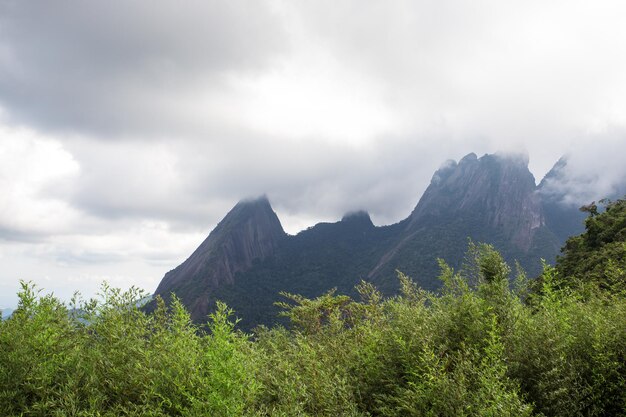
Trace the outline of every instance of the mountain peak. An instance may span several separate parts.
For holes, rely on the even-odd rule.
[[[258,197],[252,198],[248,198],[240,200],[231,210],[228,214],[243,213],[250,213],[254,211],[273,211],[271,205],[267,196],[263,195]]]
[[[491,156],[495,158],[498,158],[501,162],[506,163],[513,163],[518,164],[522,166],[527,167],[529,163],[529,157],[528,153],[524,152],[497,152],[491,155],[486,154],[485,157]]]
[[[271,208],[271,205],[268,198],[266,194],[262,194],[262,195],[255,197],[244,198],[237,203],[235,207],[240,206],[270,206]]]
[[[539,191],[543,194],[545,194],[552,198],[553,196],[549,194],[556,194],[552,191],[557,191],[560,187],[552,187],[553,183],[560,183],[566,176],[566,171],[568,163],[568,158],[564,154],[544,176],[539,185]],[[553,190],[550,188],[557,188],[557,190]],[[560,195],[557,197],[564,197],[564,195]],[[558,190],[562,192],[564,190]]]
[[[500,229],[517,243],[520,248],[528,248],[531,243],[534,230],[543,225],[544,221],[533,175],[528,171],[528,159],[526,155],[505,153],[487,154],[479,158],[472,152],[458,162],[448,161],[435,173],[429,186],[410,217],[408,228],[414,228],[435,217],[453,217],[461,215],[479,216],[486,225]]]
[[[357,210],[359,211],[354,211],[346,213],[341,219],[341,223],[349,224],[362,225],[368,227],[374,227],[373,223],[368,212],[363,210]]]
[[[260,197],[240,200],[228,213],[220,223],[216,227],[211,234],[218,234],[224,229],[234,226],[242,226],[247,222],[252,221],[269,227],[277,231],[284,233],[281,224],[271,206],[269,200],[265,194]]]
[[[186,261],[165,275],[155,293],[167,297],[172,289],[185,287],[176,293],[189,307],[194,317],[202,317],[207,314],[211,307],[208,303],[208,294],[214,289],[224,284],[233,284],[237,273],[246,271],[257,261],[273,255],[282,240],[286,235],[266,196],[238,202]]]
[[[459,164],[464,163],[470,163],[478,160],[478,158],[476,154],[472,152],[464,156],[459,162]]]

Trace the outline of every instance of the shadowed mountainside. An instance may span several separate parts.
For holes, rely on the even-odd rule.
[[[405,272],[424,288],[435,290],[439,287],[437,258],[444,258],[455,268],[461,267],[468,239],[494,244],[508,261],[518,261],[532,276],[540,272],[540,258],[553,262],[567,236],[583,231],[582,217],[578,211],[543,197],[529,169],[526,156],[493,154],[480,157],[470,153],[458,162],[448,161],[433,175],[430,185],[409,217],[395,225],[376,227],[366,212],[350,213],[337,223],[320,223],[293,236],[286,235],[266,196],[238,203],[185,262],[166,274],[155,293],[166,298],[174,292],[189,309],[194,320],[204,321],[218,299],[224,301],[242,317],[241,328],[248,329],[259,324],[276,323],[278,310],[273,304],[283,291],[315,297],[335,287],[339,292],[352,294],[354,285],[362,279],[372,282],[385,293],[392,294],[397,290],[396,269]],[[549,175],[558,175],[559,162]]]

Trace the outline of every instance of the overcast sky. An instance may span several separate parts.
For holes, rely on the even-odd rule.
[[[346,212],[365,208],[377,225],[395,223],[410,214],[434,172],[446,159],[459,159],[467,153],[527,152],[537,182],[563,154],[570,154],[569,176],[564,188],[580,203],[614,191],[626,178],[626,4],[622,0],[432,1],[285,1],[61,0],[0,0],[0,308],[15,306],[19,278],[33,281],[65,299],[76,289],[91,297],[103,279],[120,288],[135,284],[152,292],[164,274],[184,260],[238,200],[267,193],[286,230],[293,234],[320,221],[336,221]]]

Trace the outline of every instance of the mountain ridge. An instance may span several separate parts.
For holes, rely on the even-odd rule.
[[[293,236],[285,233],[266,196],[241,201],[233,208],[186,261],[166,275],[154,294],[166,297],[173,291],[190,310],[194,320],[203,321],[217,299],[225,301],[245,318],[242,328],[275,322],[276,308],[272,306],[280,291],[299,293],[305,296],[316,296],[334,287],[340,292],[351,293],[355,284],[364,279],[372,282],[385,293],[392,294],[397,290],[396,269],[411,275],[425,289],[437,290],[438,258],[444,258],[454,267],[460,267],[468,239],[495,244],[509,261],[518,260],[532,274],[539,272],[541,257],[553,261],[564,239],[550,229],[546,207],[534,178],[528,169],[528,158],[523,155],[488,154],[479,158],[471,152],[459,161],[448,161],[434,173],[429,186],[409,216],[396,224],[385,226],[374,226],[368,213],[363,210],[347,213],[336,223],[319,223]],[[558,215],[559,205],[551,205],[552,215]],[[574,229],[575,221],[565,227]]]

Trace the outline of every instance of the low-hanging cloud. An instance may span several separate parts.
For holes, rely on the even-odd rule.
[[[626,197],[626,165],[621,157],[624,153],[626,140],[626,129],[612,129],[594,135],[587,144],[577,143],[566,153],[558,165],[555,175],[551,175],[542,185],[541,193],[562,204],[578,206],[607,198],[612,199]]]

